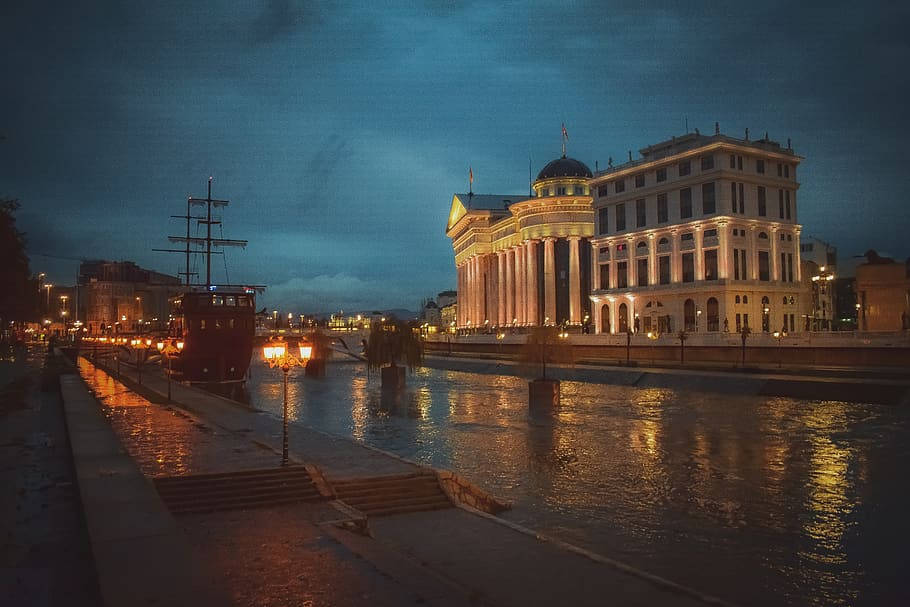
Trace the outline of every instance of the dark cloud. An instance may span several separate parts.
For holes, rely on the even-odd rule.
[[[204,193],[206,176],[214,173],[216,194],[234,201],[225,214],[225,235],[251,240],[249,249],[234,256],[232,278],[281,285],[270,297],[305,299],[303,293],[339,276],[374,297],[373,285],[382,285],[403,305],[454,283],[450,244],[442,232],[452,192],[465,188],[468,164],[474,167],[476,192],[526,192],[530,153],[533,173],[559,153],[561,121],[570,129],[570,154],[594,165],[682,132],[684,123],[710,131],[717,120],[724,131],[739,135],[747,128],[783,141],[789,136],[805,161],[800,170],[800,218],[805,231],[838,245],[845,256],[876,246],[907,256],[899,228],[910,223],[904,197],[903,136],[910,124],[904,101],[910,91],[910,45],[903,29],[910,12],[905,6],[767,2],[727,6],[698,2],[549,2],[459,3],[442,1],[366,4],[279,0],[265,4],[214,0],[205,4],[170,1],[151,3],[5,3],[0,10],[0,59],[5,79],[0,111],[0,192],[23,200],[21,223],[30,234],[32,251],[78,257],[104,254],[175,271],[175,261],[149,251],[176,227],[166,216],[180,212],[185,195]],[[343,301],[335,292],[323,299]]]

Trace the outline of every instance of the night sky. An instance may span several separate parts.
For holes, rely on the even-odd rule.
[[[468,166],[473,166],[475,193],[526,193],[530,155],[534,173],[560,153],[560,123],[569,129],[569,155],[602,168],[610,155],[619,163],[644,146],[696,128],[711,134],[716,120],[725,134],[791,140],[804,161],[799,172],[799,217],[804,232],[835,244],[842,262],[871,248],[904,260],[910,254],[907,139],[910,84],[910,6],[885,8],[872,2],[810,5],[802,2],[694,3],[518,2],[473,3],[295,2],[27,2],[4,2],[0,12],[0,59],[3,63],[0,111],[0,196],[20,198],[19,225],[28,235],[33,272],[48,271],[51,282],[72,284],[77,263],[40,256],[125,259],[171,274],[179,271],[180,256],[151,252],[183,228],[167,216],[184,212],[187,194],[204,196],[207,176],[214,175],[214,196],[233,201],[225,214],[225,237],[250,239],[249,248],[228,253],[231,281],[269,284],[261,305],[305,312],[417,306],[421,298],[456,286],[451,246],[443,231],[453,193],[467,190]],[[214,278],[224,281],[224,265],[218,259]]]

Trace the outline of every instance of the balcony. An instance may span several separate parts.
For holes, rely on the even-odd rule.
[[[627,250],[617,250],[615,254],[615,259],[618,260],[623,260],[628,258]]]
[[[703,240],[703,247],[715,247],[719,245],[719,240],[717,236],[710,237],[705,237]]]

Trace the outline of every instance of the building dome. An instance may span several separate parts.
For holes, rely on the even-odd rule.
[[[548,163],[539,173],[537,177],[538,181],[546,179],[564,177],[579,177],[590,178],[594,176],[588,166],[577,160],[563,156]]]

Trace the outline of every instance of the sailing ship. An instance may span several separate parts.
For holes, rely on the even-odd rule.
[[[194,383],[213,384],[241,384],[245,381],[252,355],[255,330],[256,293],[264,291],[264,285],[215,284],[212,280],[211,255],[223,255],[224,251],[212,251],[213,247],[246,247],[247,241],[212,237],[212,226],[221,226],[221,220],[213,215],[213,209],[224,209],[230,201],[212,199],[212,177],[209,177],[207,198],[187,197],[186,215],[171,215],[186,222],[186,236],[168,236],[169,242],[185,244],[182,249],[153,249],[157,251],[183,254],[185,258],[185,270],[178,273],[186,279],[181,293],[170,300],[171,310],[168,327],[168,337],[183,340],[183,349],[172,363],[172,374],[175,379]],[[197,254],[205,257],[205,283],[193,282],[193,277],[199,275],[191,269],[191,261]],[[205,237],[191,235],[191,226],[194,221],[200,226],[205,226]],[[193,216],[193,211],[204,207],[205,215]]]

